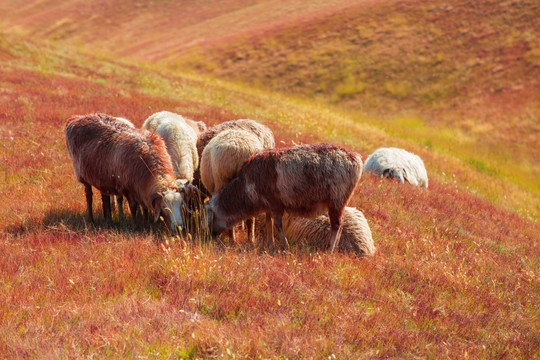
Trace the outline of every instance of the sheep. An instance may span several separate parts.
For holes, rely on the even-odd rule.
[[[252,155],[264,149],[263,145],[258,137],[250,131],[235,129],[227,129],[219,133],[208,142],[202,153],[200,164],[200,175],[202,183],[207,190],[212,194],[216,193],[229,183],[232,179],[236,177],[245,161],[249,159]],[[248,230],[251,242],[254,242],[254,220],[248,221]],[[234,240],[234,230],[232,236]]]
[[[327,210],[331,227],[330,244],[332,253],[338,245],[342,227],[341,221],[343,210],[352,195],[362,172],[362,161],[360,155],[332,144],[320,143],[309,145],[300,145],[289,148],[269,149],[254,155],[244,164],[238,176],[213,196],[205,207],[207,212],[206,221],[213,237],[244,219],[265,211],[271,215],[280,234],[281,241],[286,244],[287,240],[282,225],[282,216],[285,211],[293,215],[305,217],[316,216]],[[273,231],[267,215],[267,241],[273,241]]]
[[[138,203],[154,210],[154,222],[158,222],[160,214],[175,234],[177,226],[182,226],[181,209],[183,205],[183,195],[179,190],[175,179],[171,161],[163,141],[158,135],[142,129],[132,129],[128,130],[113,123],[114,119],[104,114],[91,114],[80,116],[75,116],[67,120],[65,127],[66,142],[77,180],[85,186],[88,219],[93,222],[92,207],[92,185],[102,193],[105,219],[111,220],[108,195],[124,195],[127,199],[135,221]]]
[[[195,169],[197,169],[199,164],[199,156],[196,149],[197,134],[193,128],[187,124],[184,118],[177,114],[166,111],[162,111],[153,114],[146,119],[142,127],[147,130],[154,131],[164,140],[171,158],[176,178],[192,182]]]
[[[298,217],[285,213],[283,217],[283,228],[287,239],[299,243],[303,243],[318,248],[325,249],[329,247],[328,239],[331,231],[327,215],[322,215],[315,218],[306,218]],[[352,207],[345,207],[342,220],[343,224],[339,249],[343,251],[352,252],[362,255],[373,255],[376,250],[373,241],[371,230],[366,219],[361,211]],[[257,226],[257,234],[261,237],[265,238],[264,228]],[[256,224],[260,224],[264,221],[262,216],[259,215],[256,220]]]
[[[241,119],[239,120],[233,120],[221,123],[207,130],[199,135],[196,145],[199,158],[201,158],[204,149],[207,145],[216,135],[225,130],[232,130],[232,129],[249,131],[257,137],[265,149],[266,148],[272,148],[276,145],[272,131],[267,127],[253,120],[245,119]],[[201,191],[207,195],[212,195],[204,186],[201,180],[200,169],[196,169],[194,176],[194,183]]]
[[[396,148],[379,148],[372,153],[367,159],[365,163],[365,171],[374,173],[384,177],[396,178],[401,184],[406,181],[415,186],[426,188],[428,187],[428,178],[426,169],[422,160],[419,156],[402,149]]]
[[[212,139],[215,136],[222,131],[229,129],[236,129],[249,131],[257,136],[260,140],[264,148],[272,148],[276,145],[272,131],[267,127],[254,120],[246,119],[240,119],[238,120],[233,120],[224,122],[213,127],[200,134],[197,140],[197,150],[199,155],[202,155],[202,152],[206,146]]]

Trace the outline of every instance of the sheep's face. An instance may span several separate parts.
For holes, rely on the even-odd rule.
[[[393,178],[397,179],[399,183],[403,183],[405,182],[405,178],[402,170],[394,169],[385,169],[383,173],[383,177],[387,178]]]
[[[176,190],[170,189],[158,195],[153,201],[153,205],[155,213],[154,223],[158,221],[161,215],[173,233],[176,233],[178,227],[183,228],[183,223],[181,210],[184,202],[182,194]]]
[[[202,226],[208,228],[213,238],[215,238],[222,232],[226,229],[225,222],[221,220],[214,210],[210,204],[206,204],[204,208],[206,216],[204,218],[205,224]]]

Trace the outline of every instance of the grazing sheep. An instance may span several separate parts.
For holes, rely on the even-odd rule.
[[[239,120],[232,120],[217,125],[207,130],[199,135],[196,146],[199,158],[201,158],[204,149],[207,145],[216,135],[225,130],[240,130],[249,131],[257,137],[264,148],[273,148],[275,145],[274,137],[272,131],[267,127],[253,120],[245,119],[241,119]],[[208,195],[212,194],[204,186],[201,180],[200,169],[197,169],[194,175],[194,184],[202,191]]]
[[[379,148],[372,153],[366,160],[364,168],[366,172],[372,172],[384,177],[396,178],[401,184],[406,181],[415,186],[428,188],[428,176],[423,162],[420,157],[405,150],[397,148]]]
[[[91,114],[84,116],[74,116],[66,122],[65,131],[67,144],[77,180],[85,186],[88,218],[93,222],[92,207],[92,185],[102,193],[105,218],[111,220],[110,208],[104,209],[110,205],[109,195],[122,195],[127,198],[134,218],[139,204],[155,211],[154,223],[162,216],[172,230],[176,233],[176,226],[182,226],[181,208],[183,204],[183,196],[179,191],[175,180],[171,161],[163,141],[158,135],[141,129],[123,130],[113,123],[114,119],[104,114]]]
[[[254,154],[264,149],[264,148],[258,137],[250,131],[235,129],[227,129],[219,133],[208,142],[202,153],[200,165],[200,174],[202,183],[207,190],[212,194],[216,193],[229,183],[231,180],[237,176],[243,164]],[[254,243],[254,221],[250,220],[248,225],[248,229],[250,240]],[[234,240],[234,230],[232,236]]]
[[[189,182],[193,182],[193,174],[199,163],[199,156],[196,150],[197,135],[194,129],[186,123],[185,119],[181,116],[167,111],[161,111],[150,116],[144,123],[142,127],[147,130],[154,131],[161,136],[166,145],[172,161],[174,171],[176,178],[186,180]]]
[[[244,164],[238,176],[213,196],[206,206],[207,214],[206,220],[213,236],[243,220],[264,211],[272,215],[275,224],[279,231],[282,243],[288,243],[282,226],[282,216],[285,211],[295,215],[306,217],[319,215],[327,208],[331,227],[330,238],[332,253],[338,245],[342,226],[341,219],[343,210],[350,198],[362,173],[362,161],[360,155],[329,143],[320,143],[311,145],[300,145],[289,148],[269,149],[254,155]],[[267,236],[269,241],[273,241],[273,230],[267,219]]]
[[[319,249],[327,249],[330,245],[328,241],[331,229],[327,215],[322,215],[315,218],[305,218],[292,216],[285,212],[283,219],[283,228],[286,236],[291,242],[301,243],[312,246]],[[361,211],[352,207],[345,207],[342,220],[343,225],[339,247],[341,251],[353,252],[362,255],[373,255],[376,249],[374,245],[371,231],[366,219]],[[263,216],[259,215],[256,220],[258,236],[265,238],[264,228],[257,225],[265,221]]]
[[[264,149],[263,145],[253,133],[243,130],[231,130],[229,129],[219,133],[211,140],[205,148],[202,153],[200,165],[201,175],[201,180],[208,191],[213,194],[222,188],[237,176],[243,164],[247,160],[254,154]]]

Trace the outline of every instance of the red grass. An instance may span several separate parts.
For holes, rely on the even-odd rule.
[[[151,113],[168,107],[213,123],[234,118],[206,105],[147,96],[131,91],[111,98],[112,88],[58,76],[52,78],[29,71],[2,70],[5,100],[0,105],[3,158],[1,207],[0,280],[4,300],[0,305],[0,355],[9,358],[78,357],[159,357],[163,358],[262,357],[354,358],[359,357],[485,357],[532,358],[538,351],[537,287],[539,228],[531,223],[456,188],[433,181],[426,191],[365,175],[351,203],[364,211],[372,229],[378,252],[372,259],[343,254],[313,253],[297,246],[283,253],[260,253],[241,243],[219,251],[212,246],[182,242],[168,243],[161,227],[139,231],[127,223],[89,225],[85,222],[83,188],[75,183],[62,132],[65,117],[72,114],[103,111],[133,119],[138,126]],[[271,124],[278,142],[292,138],[288,130]],[[308,134],[301,140],[308,142],[319,138]]]
[[[426,191],[364,174],[351,202],[364,212],[373,232],[377,253],[371,258],[317,252],[298,246],[275,252],[256,251],[248,243],[230,244],[222,250],[211,244],[169,238],[162,226],[140,229],[118,219],[109,227],[98,218],[96,225],[87,223],[83,188],[74,178],[63,134],[64,121],[71,115],[100,111],[131,119],[138,127],[152,112],[167,109],[211,124],[245,116],[204,104],[140,94],[134,79],[117,75],[103,76],[103,72],[66,60],[65,70],[71,77],[45,74],[21,68],[37,59],[1,54],[0,80],[0,291],[0,358],[239,358],[535,358],[539,355],[539,226],[456,187],[430,178],[430,188]],[[277,143],[324,141],[324,134],[294,134],[290,128],[269,121],[265,122],[275,133]],[[87,76],[103,78],[110,87],[86,80]],[[360,142],[351,149],[365,154],[365,145]]]

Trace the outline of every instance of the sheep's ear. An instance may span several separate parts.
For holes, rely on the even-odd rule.
[[[398,171],[397,170],[396,175],[398,179],[399,183],[405,183],[406,177],[405,175],[404,177],[404,172],[402,171]]]
[[[161,206],[163,199],[163,194],[159,193],[157,193],[152,195],[151,200],[151,205],[154,211],[154,224],[158,221],[161,214]]]

